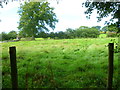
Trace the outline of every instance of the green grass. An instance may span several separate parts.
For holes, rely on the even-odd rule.
[[[99,37],[102,38],[106,38],[107,36],[107,34],[100,34]]]
[[[99,38],[93,39],[89,38],[87,39],[73,39],[53,40],[42,40],[36,39],[36,41],[23,41],[15,42],[1,43],[2,45],[2,81],[3,88],[11,88],[10,69],[9,54],[8,50],[10,46],[16,46],[17,54],[17,61],[19,88],[48,88],[52,87],[67,88],[105,88],[107,83],[107,76],[108,70],[107,72],[108,66],[108,49],[107,45],[111,42],[111,39],[115,39],[117,42],[117,38]],[[117,80],[118,60],[118,53],[115,53],[114,56],[115,57],[114,64],[114,68],[115,68],[114,72],[114,76],[113,87],[117,87]]]

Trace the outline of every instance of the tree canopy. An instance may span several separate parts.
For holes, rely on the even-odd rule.
[[[113,32],[117,32],[118,30],[116,25],[114,24],[110,24],[112,25],[108,25],[108,31]]]
[[[53,30],[55,27],[56,22],[58,22],[57,17],[56,19],[56,14],[53,12],[54,8],[50,7],[48,2],[25,2],[25,4],[20,6],[20,8],[18,12],[20,16],[20,19],[18,29],[23,30],[21,31],[27,35],[25,36],[30,36],[34,37],[35,35],[41,31],[49,31],[48,27],[52,28]]]
[[[83,6],[87,8],[87,11],[86,9],[85,14],[87,14],[87,16],[89,19],[91,15],[94,10],[97,10],[97,14],[100,15],[96,18],[98,18],[98,21],[102,21],[100,20],[104,17],[108,17],[110,15],[113,17],[108,21],[105,23],[110,24],[112,20],[113,21],[114,19],[118,19],[118,21],[116,23],[117,26],[120,32],[120,2],[107,2],[109,1],[95,2],[93,1],[89,2],[89,0],[87,0],[84,4],[83,2]]]
[[[105,26],[100,30],[104,32],[110,31],[108,32],[117,32],[118,30],[117,26],[115,25],[117,24],[113,24]]]

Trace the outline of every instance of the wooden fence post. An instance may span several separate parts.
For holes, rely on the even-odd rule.
[[[114,43],[109,43],[109,48],[108,49],[109,53],[108,60],[109,63],[108,68],[108,80],[107,87],[109,90],[112,89],[112,85],[113,73],[113,66],[114,52]]]
[[[16,88],[14,89],[17,90],[18,86],[18,79],[17,74],[17,70],[16,57],[16,47],[14,45],[13,47],[9,47],[10,60],[11,70],[11,78],[12,84],[12,88]]]

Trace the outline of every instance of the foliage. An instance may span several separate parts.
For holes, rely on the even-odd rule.
[[[86,26],[82,26],[77,29],[75,29],[69,28],[65,30],[67,31],[64,32],[62,31],[54,33],[52,32],[49,34],[47,35],[52,38],[56,38],[57,36],[57,39],[68,39],[81,38],[89,38],[89,37],[93,38],[97,38],[98,37],[100,33],[99,33],[98,29],[97,29],[94,27],[90,28]]]
[[[70,28],[66,29],[66,31],[67,37],[73,39],[71,38],[76,38],[76,34],[74,29]]]
[[[7,34],[8,33],[2,32],[0,35],[2,41],[7,40],[9,40],[9,38]]]
[[[16,46],[17,50],[17,64],[19,84],[18,87],[21,88],[50,88],[89,88],[93,89],[94,88],[98,88],[103,89],[101,88],[106,88],[107,81],[108,63],[108,47],[105,46],[109,44],[107,43],[114,42],[110,40],[113,39],[117,42],[118,38],[99,38],[95,39],[87,38],[88,39],[85,38],[81,39],[74,39],[48,40],[28,41],[11,42],[5,43],[1,43],[2,45],[2,88],[11,88],[10,67],[8,48],[13,45]],[[114,69],[113,84],[113,88],[117,88],[117,85],[119,88],[119,84],[117,82],[118,78],[118,58],[119,54],[118,53],[114,53]]]
[[[37,33],[34,37],[37,38],[44,38],[49,39],[47,38],[52,39],[67,39],[82,38],[95,38],[99,37],[101,31],[100,31],[95,27],[99,27],[97,26],[91,27],[91,28],[86,26],[82,26],[76,29],[69,28],[65,30],[67,31],[52,32],[48,32],[48,33],[44,31],[41,31]],[[17,32],[13,31],[10,31],[8,34],[4,32],[3,35],[3,40],[8,40],[12,39],[10,40],[16,39],[16,37],[23,41],[24,40],[25,41],[29,41],[33,40],[33,37],[26,37],[26,35],[23,31],[19,31],[18,35]],[[2,38],[2,33],[1,36]]]
[[[57,37],[60,39],[64,39],[68,38],[66,33],[62,31],[61,31],[57,33]]]
[[[11,31],[8,33],[2,32],[0,35],[1,39],[0,40],[4,41],[5,40],[11,40],[16,39],[17,35],[17,32],[15,31]]]
[[[22,38],[26,37],[26,33],[21,30],[22,31],[19,31],[18,37]]]
[[[85,14],[88,14],[88,17],[90,17],[94,9],[95,10],[96,8],[98,15],[99,13],[99,17],[97,17],[99,22],[100,21],[101,21],[102,18],[109,16],[110,13],[112,17],[111,19],[114,19],[116,17],[117,18],[116,14],[117,15],[119,15],[118,10],[119,12],[118,8],[119,6],[119,2],[107,2],[103,1],[105,2],[86,2],[82,4],[88,9],[85,11]]]
[[[2,41],[5,40],[9,40],[9,37],[7,33],[3,32],[2,33]]]
[[[117,28],[116,24],[109,24],[111,25],[107,25],[103,27],[100,31],[102,31],[106,33],[107,31],[114,32],[118,32],[118,28]]]
[[[117,33],[115,32],[111,32],[109,31],[105,34],[107,34],[107,37],[117,37]]]
[[[43,31],[39,32],[35,37],[40,38],[47,38],[48,36],[48,34]]]
[[[95,28],[94,27],[90,28],[86,27],[88,28],[85,28],[81,27],[77,29],[76,32],[76,36],[79,38],[91,38],[89,37],[93,38],[97,38],[99,35],[99,31]]]
[[[108,28],[107,37],[117,37],[118,28],[117,27],[115,24],[110,24],[112,25],[108,25]]]
[[[23,33],[27,35],[26,36],[34,37],[35,35],[41,31],[49,31],[48,27],[52,28],[53,30],[55,27],[56,22],[58,22],[58,19],[57,21],[56,16],[54,12],[53,13],[54,8],[50,7],[48,2],[25,2],[25,4],[20,6],[20,10],[18,12],[20,16],[19,29],[22,30]]]
[[[106,33],[108,30],[108,26],[104,26],[101,30],[102,32]]]
[[[48,36],[51,38],[55,38],[56,37],[56,33],[52,32],[50,32]]]
[[[116,25],[117,24],[112,24],[110,25],[105,26],[100,30],[108,35],[106,36],[108,37],[116,37],[117,35],[118,29]]]
[[[97,38],[99,36],[99,32],[98,29],[94,28],[95,27],[90,28],[86,26],[82,26],[77,29],[73,29],[69,28],[65,30],[67,31],[63,32],[62,31],[57,33],[56,36],[57,37],[61,39],[68,39],[81,38],[89,38],[89,37],[93,38]]]
[[[15,31],[11,31],[8,33],[9,39],[16,39],[17,35],[17,32]]]
[[[118,19],[117,23],[116,21],[117,26],[119,29],[120,32],[120,2],[111,2],[107,1],[99,2],[89,2],[89,0],[87,1],[84,3],[83,2],[83,6],[84,6],[88,9],[85,11],[86,12],[84,13],[89,15],[86,17],[90,18],[91,14],[92,14],[93,10],[97,10],[97,14],[99,14],[98,18],[97,16],[99,22],[100,20],[101,22],[101,19],[110,15],[113,17],[108,21],[106,21],[107,24],[112,23],[111,21],[115,20],[113,19]]]
[[[118,32],[118,28],[117,28],[116,24],[110,24],[112,25],[108,25],[108,31],[113,32]]]
[[[101,31],[101,26],[92,26],[97,29],[99,30],[97,31]]]

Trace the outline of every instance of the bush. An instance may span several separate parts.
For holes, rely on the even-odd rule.
[[[117,36],[116,32],[112,32],[108,31],[107,33],[107,37],[117,37]]]

